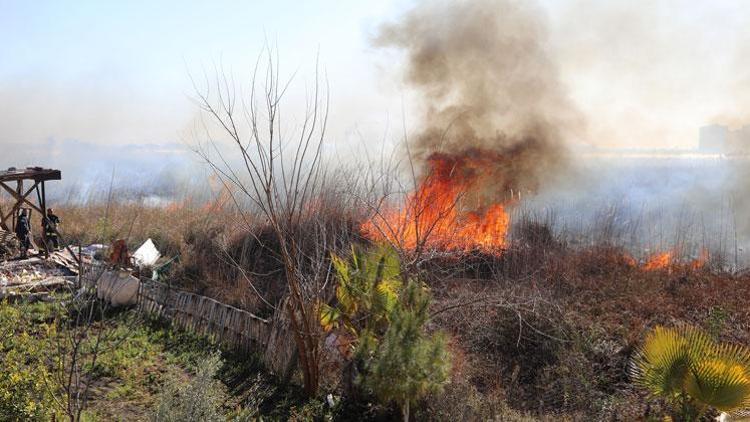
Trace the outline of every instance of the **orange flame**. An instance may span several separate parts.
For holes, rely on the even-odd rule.
[[[703,248],[698,258],[692,260],[686,263],[681,263],[677,261],[675,251],[671,251],[656,253],[650,256],[643,265],[643,268],[650,271],[668,269],[675,267],[679,267],[692,270],[700,270],[706,265],[709,259],[709,254],[707,249]]]
[[[628,253],[623,253],[622,255],[622,259],[625,264],[626,265],[630,267],[636,267],[637,265],[637,261],[633,256]]]
[[[672,266],[674,254],[672,251],[667,251],[665,252],[657,253],[650,256],[647,260],[643,267],[646,270],[659,270],[666,269]]]
[[[169,213],[175,213],[184,209],[188,205],[185,205],[189,202],[187,200],[184,200],[180,201],[173,201],[166,205],[165,210]]]
[[[468,202],[481,203],[479,187],[494,186],[490,181],[479,182],[490,173],[489,169],[497,164],[491,155],[462,154],[457,156],[442,154],[434,154],[427,159],[428,169],[427,175],[416,191],[408,196],[404,209],[386,209],[364,223],[361,228],[364,235],[373,240],[387,240],[407,249],[422,247],[434,249],[459,250],[479,249],[488,252],[495,252],[505,247],[507,234],[510,226],[510,218],[503,204],[496,203],[483,207],[478,205],[472,209],[468,207]]]
[[[702,248],[699,257],[695,259],[690,262],[690,268],[693,270],[699,270],[703,268],[708,263],[709,257],[709,253],[706,248]]]

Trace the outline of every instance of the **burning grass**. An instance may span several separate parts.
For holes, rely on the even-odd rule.
[[[664,270],[671,271],[680,267],[689,269],[694,271],[698,271],[709,265],[710,255],[707,248],[701,248],[700,255],[696,258],[685,261],[678,260],[678,253],[674,250],[656,253],[649,256],[643,265],[643,269],[649,271],[655,271]]]
[[[480,150],[473,150],[457,155],[434,153],[427,160],[426,175],[414,192],[408,195],[405,205],[401,208],[391,206],[384,209],[362,224],[361,228],[366,237],[378,241],[390,241],[405,249],[430,248],[461,251],[478,250],[494,253],[506,246],[506,237],[510,228],[510,218],[505,204],[493,200],[498,192],[482,192],[480,187],[489,186],[498,161],[504,159],[499,154]],[[498,186],[498,191],[503,192],[505,186]]]
[[[674,257],[674,253],[672,251],[668,251],[655,254],[649,257],[643,266],[644,269],[648,271],[665,269],[670,267],[672,265]]]

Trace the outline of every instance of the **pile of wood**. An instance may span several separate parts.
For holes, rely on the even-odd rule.
[[[78,274],[78,268],[77,257],[73,256],[70,250],[64,248],[64,250],[52,252],[49,256],[48,261],[53,263],[65,269],[73,274]],[[81,256],[84,265],[90,265],[91,261],[91,258],[87,256]]]
[[[20,298],[37,299],[47,297],[51,292],[65,288],[72,288],[75,284],[76,272],[71,270],[74,266],[67,265],[66,259],[60,258],[50,261],[37,257],[33,257],[28,259],[0,262],[0,299],[16,300]],[[58,261],[66,265],[61,265]]]
[[[16,256],[18,253],[18,244],[16,238],[14,234],[1,228],[0,229],[0,259]]]

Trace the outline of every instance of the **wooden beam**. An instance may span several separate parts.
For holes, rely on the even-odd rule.
[[[22,195],[14,190],[8,186],[4,182],[0,182],[0,186],[12,195],[15,200],[17,201],[17,205],[26,204],[41,214],[45,213],[37,206],[31,202],[26,198],[36,187],[40,182],[35,182],[33,186],[30,188]]]
[[[17,183],[16,192],[17,194],[21,194],[23,187],[23,180],[17,180],[16,183]],[[19,202],[15,200],[14,209],[14,216],[18,215],[19,209]],[[15,216],[11,221],[14,231],[14,233],[17,228],[16,229],[16,224],[17,222]]]
[[[42,225],[41,232],[43,244],[42,250],[44,251],[45,258],[49,258],[49,254],[48,243],[46,233],[46,225],[48,221],[47,212],[43,191],[44,187],[44,182],[42,180],[41,184],[42,188],[41,192],[39,188],[39,183],[36,184],[36,188],[37,200],[40,207],[42,211]]]
[[[17,212],[19,208],[19,201],[16,201],[13,205],[8,213],[4,215],[0,214],[0,226],[5,224],[8,218],[12,217],[17,217]],[[11,188],[2,182],[0,182],[0,185],[10,193],[15,198],[16,191]],[[25,194],[25,196],[28,196],[35,186],[32,186]],[[13,228],[15,228],[15,220],[12,221]],[[5,229],[11,231],[13,230],[7,229]]]
[[[11,208],[11,210],[4,216],[0,216],[1,220],[0,221],[0,225],[5,226],[7,231],[12,231],[9,227],[8,229],[6,223],[4,222],[14,214],[15,208]]]
[[[3,210],[2,209],[2,205],[0,205],[0,229],[7,231],[11,231],[5,223],[5,218],[3,218],[4,214]]]
[[[25,169],[19,169],[11,171],[9,170],[0,170],[0,181],[7,182],[21,180],[32,180],[36,181],[51,180],[61,180],[61,174],[60,170],[36,168],[27,168]]]

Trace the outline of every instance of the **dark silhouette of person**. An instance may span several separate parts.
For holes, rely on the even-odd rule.
[[[60,246],[59,243],[58,228],[61,223],[60,218],[54,214],[54,210],[50,207],[47,211],[47,216],[46,220],[43,220],[42,225],[44,231],[45,241],[48,250],[58,250]]]
[[[15,228],[15,232],[19,242],[20,252],[21,258],[23,259],[27,258],[28,250],[31,246],[31,239],[30,241],[31,231],[30,218],[28,214],[28,210],[23,209],[19,214]]]

